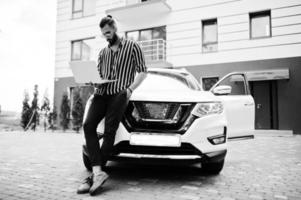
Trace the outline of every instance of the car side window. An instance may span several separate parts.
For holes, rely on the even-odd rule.
[[[230,91],[227,95],[246,95],[247,93],[246,88],[245,77],[241,74],[234,74],[232,75],[231,75],[222,80],[221,81],[217,86],[231,86],[227,88],[231,90]]]

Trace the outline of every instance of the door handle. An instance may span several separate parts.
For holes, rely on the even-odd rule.
[[[249,103],[244,103],[245,106],[253,106],[255,104],[252,102],[247,102]]]

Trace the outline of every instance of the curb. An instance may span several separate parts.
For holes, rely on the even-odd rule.
[[[294,136],[293,131],[291,130],[256,130],[255,129],[254,134],[257,138],[258,135],[259,137],[262,136],[279,137],[290,137]]]

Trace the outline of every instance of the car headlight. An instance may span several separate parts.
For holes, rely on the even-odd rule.
[[[192,112],[192,114],[198,117],[202,117],[213,114],[219,114],[223,112],[223,104],[220,102],[208,102],[206,103],[198,103]]]

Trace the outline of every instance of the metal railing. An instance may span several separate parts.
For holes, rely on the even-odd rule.
[[[138,41],[139,45],[141,46],[142,50],[144,53],[145,58],[147,62],[152,61],[166,61],[166,41],[163,39],[156,39],[152,40]]]

